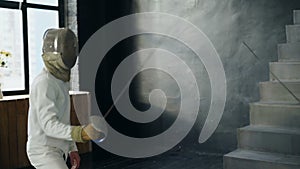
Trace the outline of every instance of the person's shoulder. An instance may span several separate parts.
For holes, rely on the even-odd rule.
[[[42,83],[46,81],[50,81],[50,80],[47,76],[47,74],[43,71],[39,73],[34,79],[32,85],[39,83]]]
[[[39,75],[37,75],[33,81],[32,86],[32,88],[40,88],[40,87],[44,88],[48,88],[50,86],[56,86],[55,81],[50,77],[49,76],[47,72],[43,70]]]

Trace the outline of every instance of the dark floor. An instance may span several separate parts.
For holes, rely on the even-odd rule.
[[[102,159],[101,154],[93,153],[82,155],[82,163],[80,168],[85,169],[222,169],[222,155],[205,154],[201,154],[193,152],[184,152],[180,151],[178,152],[172,152],[166,153],[162,155],[154,157],[142,159],[132,159],[119,157],[115,156],[107,159]]]
[[[142,159],[133,159],[125,158],[113,155],[108,157],[102,153],[89,153],[81,155],[81,164],[80,169],[222,169],[222,155],[211,154],[197,153],[193,152],[173,151],[154,157]],[[30,167],[25,169],[31,169]]]

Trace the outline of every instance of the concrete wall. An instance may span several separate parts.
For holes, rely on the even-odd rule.
[[[227,81],[227,100],[225,110],[221,122],[214,135],[205,144],[199,144],[198,141],[199,134],[206,118],[210,99],[210,86],[207,73],[201,61],[185,46],[179,42],[169,38],[156,35],[141,35],[123,43],[127,44],[136,44],[132,51],[144,48],[155,47],[163,48],[178,54],[189,65],[197,79],[202,100],[198,117],[197,122],[188,136],[174,149],[180,149],[204,152],[228,152],[236,148],[236,129],[249,123],[249,103],[259,101],[258,82],[268,80],[268,63],[277,60],[277,43],[285,43],[285,25],[292,24],[292,19],[293,9],[300,9],[300,1],[296,0],[179,0],[129,0],[124,2],[132,6],[134,12],[145,12],[156,11],[170,13],[187,19],[203,31],[209,38],[212,42],[220,56],[225,70]],[[81,0],[79,6],[79,39],[82,46],[87,38],[96,30],[108,21],[126,14],[130,10],[127,5],[127,12],[119,10],[119,15],[112,15],[113,11],[109,11],[114,7],[106,8],[96,0],[94,4],[85,2]],[[153,88],[160,88],[166,91],[166,94],[171,97],[178,97],[178,87],[173,79],[165,73],[158,71],[146,71],[139,74],[134,83],[135,94],[139,101]],[[111,69],[116,66],[116,62],[120,62],[125,55],[131,52],[118,52],[112,53],[108,62],[104,69]],[[261,66],[257,61],[242,44],[243,41],[247,42],[261,58],[263,64]],[[162,126],[171,124],[170,122],[175,118],[166,116],[159,121]],[[82,58],[79,63],[79,71],[88,67],[87,62]],[[141,129],[140,132],[150,132],[142,135],[148,135],[162,131],[147,130]],[[110,93],[104,93],[101,101],[108,105],[112,102],[104,99]],[[85,19],[92,14],[98,18],[99,22],[90,19],[86,20]],[[108,83],[105,79],[110,78],[101,76],[104,80],[99,79],[95,82]],[[112,118],[111,121],[117,121],[120,126],[124,121],[120,122],[117,118]],[[84,88],[85,81],[80,81],[80,86]],[[108,76],[113,72],[110,70],[106,75]],[[116,7],[122,10],[122,5]],[[122,57],[115,56],[122,53]],[[107,88],[102,91],[109,91]],[[83,9],[89,9],[87,12]]]
[[[191,51],[175,40],[155,35],[148,35],[140,36],[137,43],[139,48],[156,47],[167,49],[180,56],[190,66],[198,80],[201,98],[205,98],[201,102],[199,116],[196,124],[188,137],[181,143],[181,147],[194,150],[216,152],[225,152],[236,148],[236,128],[249,124],[249,103],[259,101],[258,82],[268,80],[268,63],[277,60],[277,43],[285,43],[285,25],[292,24],[292,19],[293,9],[300,9],[300,2],[295,0],[283,1],[285,0],[275,0],[271,1],[265,0],[187,0],[135,0],[134,9],[139,12],[164,12],[182,17],[191,22],[203,31],[211,40],[219,54],[223,63],[227,80],[227,100],[225,110],[220,124],[215,134],[205,143],[201,145],[197,142],[204,121],[206,117],[209,104],[210,92],[210,86],[207,74],[202,64]],[[165,89],[171,95],[178,92],[177,85],[171,85],[175,82],[169,77],[158,74],[155,81],[146,74],[141,79],[141,83],[144,84],[141,92],[143,93],[153,86]],[[259,56],[263,60],[261,65],[242,44],[243,41],[247,42]]]

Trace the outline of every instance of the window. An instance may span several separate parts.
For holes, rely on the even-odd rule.
[[[42,51],[42,38],[46,29],[51,28],[56,28],[64,26],[64,4],[63,0],[0,0],[0,75],[1,88],[5,95],[26,94],[29,92],[30,85],[35,76],[43,69],[43,62],[41,57]]]
[[[0,29],[0,46],[1,58],[0,77],[0,81],[2,85],[2,90],[6,91],[7,90],[13,91],[14,90],[24,90],[25,88],[24,57],[23,42],[23,38],[22,15],[21,11],[13,9],[0,8],[0,24],[1,22]]]

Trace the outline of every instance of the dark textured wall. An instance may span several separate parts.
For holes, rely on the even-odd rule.
[[[107,62],[103,69],[103,76],[107,76],[114,72],[110,69],[119,62],[131,52],[138,49],[153,47],[157,47],[166,49],[175,53],[179,53],[182,58],[191,68],[197,79],[202,100],[198,117],[197,122],[188,136],[176,148],[180,147],[186,150],[190,150],[202,152],[228,152],[236,148],[236,129],[249,123],[249,103],[254,102],[259,100],[258,82],[268,80],[268,63],[277,60],[277,43],[285,43],[285,25],[292,24],[292,15],[294,9],[300,9],[300,0],[143,0],[123,1],[122,4],[116,2],[109,7],[105,8],[104,3],[98,1],[94,3],[86,2],[83,0],[79,1],[79,17],[78,21],[79,25],[79,39],[82,46],[92,33],[109,21],[132,12],[148,12],[153,11],[170,13],[185,18],[203,31],[209,38],[212,42],[220,56],[224,66],[227,80],[227,98],[225,110],[220,124],[215,133],[205,144],[198,144],[198,137],[206,117],[209,105],[210,93],[210,86],[207,73],[202,63],[188,48],[177,41],[157,35],[141,35],[122,43],[116,51],[111,51]],[[178,94],[178,88],[174,80],[164,73],[157,71],[146,71],[139,74],[132,86],[136,98],[144,98],[150,90],[154,88],[161,88],[165,90],[167,95],[175,98]],[[261,66],[242,44],[243,40],[247,42],[261,58],[263,63]],[[160,126],[168,125],[173,117],[166,116],[160,119]],[[111,104],[109,93],[105,93],[99,99],[108,105]],[[79,71],[88,67],[87,63],[84,58],[80,58],[79,67]],[[147,132],[152,133],[156,133],[158,129],[153,126],[147,129],[140,129],[140,133]],[[126,44],[135,45],[129,49],[123,50]],[[84,88],[85,81],[80,81],[81,90]],[[118,121],[118,117],[111,117],[111,121]],[[100,76],[104,79],[98,79],[99,82],[110,78]],[[105,89],[105,84],[101,90],[108,92],[111,89]],[[126,125],[126,121],[121,121],[120,126]],[[123,133],[135,133],[129,129]],[[115,4],[118,8],[113,8]],[[95,15],[98,20],[94,19]]]
[[[138,44],[139,48],[157,47],[166,49],[180,55],[183,60],[190,66],[196,76],[202,98],[199,115],[195,126],[187,138],[179,145],[184,148],[200,151],[219,152],[226,152],[236,148],[236,129],[249,123],[249,103],[254,102],[259,100],[258,82],[267,80],[269,75],[268,63],[277,60],[277,43],[285,43],[285,25],[292,24],[292,19],[293,9],[300,9],[300,1],[294,0],[230,0],[166,0],[162,1],[158,0],[136,0],[133,8],[140,12],[164,12],[182,17],[191,22],[203,31],[211,40],[219,54],[223,63],[227,80],[227,100],[225,110],[220,124],[215,134],[205,144],[199,144],[197,140],[207,114],[209,104],[210,88],[207,74],[201,62],[192,55],[194,54],[176,41],[153,35],[146,35],[139,37]],[[169,77],[163,77],[157,74],[157,79],[165,79],[161,84],[152,84],[154,81],[150,79],[145,75],[141,80],[143,84],[150,84],[150,86],[144,85],[142,90],[146,91],[154,85],[164,88],[168,91],[172,91],[172,79],[166,80]],[[261,65],[249,52],[242,44],[243,41],[247,42],[261,58],[263,64]],[[176,85],[171,93],[177,93]]]

